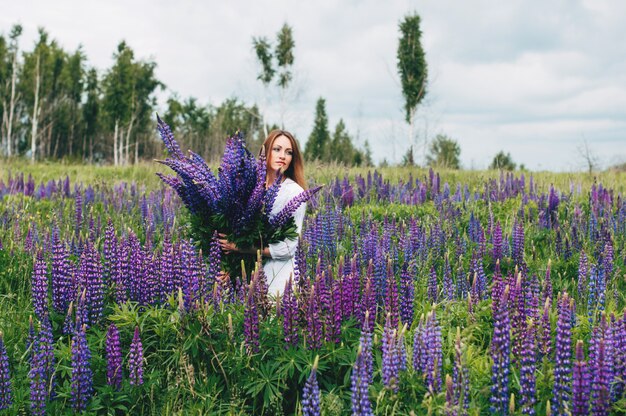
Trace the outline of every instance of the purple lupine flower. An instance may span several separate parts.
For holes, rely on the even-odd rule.
[[[360,315],[361,328],[364,324],[364,321],[367,316],[368,322],[368,327],[373,329],[376,319],[377,306],[376,302],[375,293],[373,289],[372,284],[371,278],[368,277],[365,283],[365,287],[362,294],[360,303],[362,315]]]
[[[414,285],[413,278],[408,269],[408,265],[405,261],[401,272],[400,289],[401,294],[400,299],[400,317],[402,323],[406,323],[409,328],[412,325],[414,316]]]
[[[285,348],[290,348],[288,347],[297,345],[299,339],[298,322],[298,306],[296,297],[293,288],[293,284],[291,276],[290,277],[286,284],[282,300],[283,332],[284,332]]]
[[[107,374],[107,384],[118,390],[121,388],[122,380],[122,357],[120,345],[119,332],[115,324],[110,324],[107,332],[106,341]]]
[[[34,311],[37,317],[41,320],[48,312],[48,288],[47,265],[43,257],[42,251],[39,251],[34,263],[31,282],[32,290],[32,299]]]
[[[553,391],[552,407],[555,414],[566,414],[566,409],[570,409],[572,368],[571,364],[572,348],[571,335],[572,337],[572,319],[574,300],[565,292],[560,298],[558,305],[558,310],[557,333],[555,349],[556,360],[554,370],[554,377],[555,379]]]
[[[76,413],[85,410],[90,399],[93,393],[93,373],[90,366],[91,354],[86,338],[86,326],[82,325],[76,332],[72,340],[72,354],[71,393],[71,399],[72,407]]]
[[[511,342],[510,334],[511,329],[508,300],[509,296],[510,286],[507,285],[499,302],[499,308],[493,319],[494,323],[494,332],[491,345],[491,354],[493,361],[492,371],[491,402],[491,411],[496,414],[504,415],[508,415],[509,385]]]
[[[45,376],[45,389],[48,393],[54,391],[55,382],[54,381],[55,368],[54,347],[54,341],[51,323],[47,314],[40,322],[40,330],[35,340],[36,346],[35,350],[37,351],[39,364],[43,369]]]
[[[46,386],[46,367],[45,360],[38,347],[38,341],[35,341],[33,347],[30,371],[28,375],[30,380],[30,407],[32,415],[45,415],[46,402],[48,396]]]
[[[388,259],[387,266],[387,277],[386,292],[385,309],[388,315],[390,314],[391,321],[390,323],[392,328],[396,328],[398,325],[398,291],[397,284],[395,276],[393,272],[393,267],[390,259]]]
[[[600,338],[597,342],[597,347],[596,356],[593,363],[592,374],[593,378],[591,388],[591,411],[593,415],[603,416],[609,414],[610,402],[610,362],[608,362],[606,354],[606,346],[604,338]]]
[[[309,349],[316,349],[321,347],[322,343],[322,324],[321,315],[322,311],[321,307],[319,285],[314,284],[310,291],[310,295],[307,300],[306,311],[306,319],[307,325],[306,338],[307,344]]]
[[[79,272],[80,276],[80,281],[85,289],[86,299],[86,305],[88,313],[88,322],[90,326],[98,323],[101,318],[104,307],[104,291],[103,272],[102,265],[100,261],[99,254],[91,243],[87,242],[81,255]]]
[[[373,370],[374,372],[373,364],[374,366],[373,357],[373,347],[372,332],[369,326],[369,313],[370,312],[366,311],[366,315],[363,326],[361,332],[359,343],[362,349],[364,370],[363,370],[368,377],[366,382],[370,385],[373,381]]]
[[[3,334],[4,333],[0,332],[0,411],[7,409],[12,405],[12,396],[10,374],[9,361],[3,338]]]
[[[183,158],[184,156],[178,144],[174,138],[174,136],[169,126],[159,118],[157,114],[157,128],[164,143],[170,155],[176,158]]]
[[[591,386],[589,369],[584,354],[582,340],[578,340],[576,346],[576,356],[573,368],[572,393],[572,415],[577,416],[583,416],[589,414],[589,403]]]
[[[423,334],[426,357],[426,365],[422,372],[424,372],[426,385],[431,394],[435,394],[440,391],[442,383],[442,368],[443,356],[442,351],[441,328],[438,323],[436,318],[435,311],[431,310],[426,318],[425,327]]]
[[[217,277],[221,270],[221,260],[222,254],[221,249],[219,245],[217,230],[213,235],[210,246],[209,251],[209,265],[207,271],[207,279],[206,286],[212,288],[214,284]]]
[[[434,267],[435,266],[431,266],[430,271],[428,283],[427,296],[430,303],[436,303],[438,297],[437,276]]]
[[[245,304],[244,315],[244,336],[246,347],[250,353],[255,353],[259,352],[259,320],[258,311],[255,293],[255,287],[256,281],[252,279],[248,288]]]
[[[80,189],[75,186],[75,233],[77,237],[80,233],[80,231],[82,224],[82,198]]]
[[[419,322],[414,331],[413,348],[413,369],[417,372],[423,373],[426,366],[426,348],[424,344],[424,314],[420,318]]]
[[[444,266],[443,273],[443,290],[444,298],[448,300],[453,300],[455,297],[455,293],[454,286],[452,278],[452,270],[450,265],[449,258],[448,254],[446,253]]]
[[[538,328],[538,346],[539,346],[538,350],[541,357],[550,357],[552,353],[552,346],[551,323],[550,318],[551,302],[551,298],[546,298],[545,301],[543,311],[541,315],[541,322]]]
[[[320,405],[320,390],[316,375],[319,360],[319,356],[316,355],[312,369],[303,389],[302,407],[303,415],[306,416],[317,416],[321,414]]]
[[[398,391],[399,369],[396,357],[396,350],[397,328],[393,327],[391,314],[387,313],[382,340],[382,377],[385,387],[396,392]]]
[[[537,361],[536,338],[536,328],[535,324],[532,320],[528,323],[526,331],[523,334],[523,340],[520,361],[521,366],[520,375],[520,398],[519,402],[521,407],[522,414],[532,415],[536,414],[535,406],[537,402],[536,393],[536,367]]]
[[[352,370],[351,379],[351,392],[352,414],[355,415],[369,416],[374,414],[371,407],[371,403],[369,397],[369,376],[367,372],[363,347],[360,345],[357,351],[357,355],[355,363]]]
[[[134,335],[130,347],[128,364],[129,368],[129,379],[131,385],[143,385],[143,364],[144,358],[142,342],[140,336],[139,327],[135,326]]]
[[[295,211],[299,208],[302,203],[305,203],[311,199],[323,186],[318,186],[313,188],[308,189],[302,192],[296,196],[287,203],[284,208],[274,216],[270,217],[269,222],[272,227],[279,228],[285,225],[292,217]]]
[[[53,242],[52,265],[51,273],[52,301],[54,309],[60,313],[65,313],[74,295],[75,291],[72,282],[72,272],[69,260],[69,250],[66,245],[61,242],[58,233],[58,229],[53,232]]]
[[[503,242],[502,231],[501,226],[499,220],[495,226],[494,231],[492,235],[493,250],[492,255],[494,261],[503,260]]]

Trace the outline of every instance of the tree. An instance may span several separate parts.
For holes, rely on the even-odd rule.
[[[410,146],[406,153],[403,157],[402,163],[402,166],[409,167],[415,166],[414,154],[413,150],[413,146]]]
[[[420,16],[416,13],[405,16],[399,27],[401,34],[397,52],[398,68],[401,80],[402,91],[405,101],[405,113],[406,120],[409,124],[409,143],[413,142],[414,127],[417,108],[419,104],[426,94],[427,74],[427,65],[423,48],[421,42]]]
[[[446,136],[439,134],[431,143],[429,147],[429,153],[427,156],[427,164],[432,167],[436,167],[448,169],[460,169],[460,154],[461,150],[459,144],[454,140]]]
[[[113,131],[113,159],[115,165],[129,163],[129,154],[131,146],[131,134],[135,131],[146,133],[147,126],[150,122],[156,101],[153,94],[157,88],[163,88],[163,84],[155,78],[156,63],[150,61],[144,62],[135,60],[133,50],[123,41],[118,45],[117,52],[114,56],[115,62],[112,67],[105,75],[102,83],[103,87],[103,109],[106,117],[106,126],[109,132]],[[135,159],[138,159],[139,143],[135,136]]]
[[[0,76],[0,86],[6,85],[5,90],[5,94],[2,94],[2,129],[2,146],[6,151],[6,155],[11,157],[13,153],[13,131],[17,101],[17,97],[18,57],[18,40],[22,33],[22,26],[17,24],[12,27],[9,37],[10,41],[7,48],[2,54],[6,56],[9,68]],[[4,65],[5,59],[0,58],[0,64]],[[8,76],[10,71],[10,79]]]
[[[286,94],[293,78],[292,72],[292,68],[294,61],[294,54],[295,42],[292,28],[285,22],[277,34],[277,41],[273,53],[271,44],[266,37],[253,37],[253,46],[257,59],[261,66],[261,71],[257,77],[264,85],[266,101],[269,87],[278,71],[277,85],[279,89],[280,101],[280,106],[281,128],[284,128],[284,116],[286,109]],[[267,135],[267,125],[265,128],[265,135]],[[276,61],[276,70],[274,64],[274,58]]]
[[[327,147],[330,140],[330,134],[328,128],[328,119],[325,107],[325,100],[320,97],[317,102],[316,107],[316,112],[313,130],[306,144],[305,151],[305,155],[308,160],[318,160],[327,161]]]
[[[588,171],[589,175],[591,175],[593,171],[598,168],[599,160],[597,156],[589,149],[588,144],[585,139],[582,144],[578,146],[577,150],[585,165]]]
[[[506,153],[506,155],[503,151],[499,151],[495,156],[492,162],[489,166],[489,169],[498,169],[511,171],[515,170],[516,166],[511,157],[510,153]]]
[[[84,148],[89,138],[89,161],[93,163],[94,153],[94,138],[99,132],[100,127],[99,120],[100,112],[99,85],[97,72],[93,67],[87,72],[86,85],[86,91],[87,99],[82,109],[82,117],[84,122],[83,151],[83,158],[85,154]],[[102,154],[104,153],[102,148],[101,150]]]

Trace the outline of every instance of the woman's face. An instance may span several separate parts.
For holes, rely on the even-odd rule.
[[[271,170],[275,171],[280,169],[283,172],[287,170],[292,160],[293,155],[293,151],[292,147],[291,142],[286,136],[280,134],[273,142],[272,147],[270,152],[269,165]]]

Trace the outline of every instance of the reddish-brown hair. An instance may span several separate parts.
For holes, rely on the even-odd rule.
[[[298,146],[297,142],[292,134],[284,130],[276,130],[272,130],[264,141],[262,149],[264,149],[267,160],[267,168],[270,169],[270,164],[271,150],[275,139],[281,136],[285,136],[291,142],[292,150],[292,159],[288,168],[284,173],[284,175],[300,185],[304,189],[308,189],[304,175],[304,165],[303,158]]]

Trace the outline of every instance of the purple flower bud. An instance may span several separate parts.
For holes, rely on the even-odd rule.
[[[583,416],[589,414],[589,408],[590,390],[591,386],[589,369],[584,355],[582,339],[577,341],[576,348],[576,356],[573,369],[572,394],[572,415],[577,416]]]
[[[320,405],[320,391],[316,375],[319,357],[320,356],[316,356],[309,378],[308,378],[303,390],[302,406],[303,416],[317,416],[321,414]]]
[[[71,399],[72,407],[76,413],[85,410],[90,399],[93,393],[93,373],[90,366],[91,354],[86,338],[86,328],[84,324],[82,327],[77,330],[72,340],[72,359],[71,388]]]
[[[121,388],[122,380],[122,357],[119,336],[119,332],[115,324],[111,324],[108,329],[107,333],[106,342],[107,372],[107,384],[118,390]]]
[[[47,266],[43,257],[43,253],[39,251],[33,267],[32,280],[31,278],[32,292],[32,299],[35,315],[41,320],[48,312],[48,287]]]
[[[142,342],[140,338],[139,327],[135,326],[134,335],[130,347],[128,364],[129,368],[129,379],[131,385],[143,385],[143,364],[144,358]]]
[[[11,406],[12,402],[12,396],[10,374],[9,361],[3,338],[2,332],[0,332],[0,411],[7,409]]]

